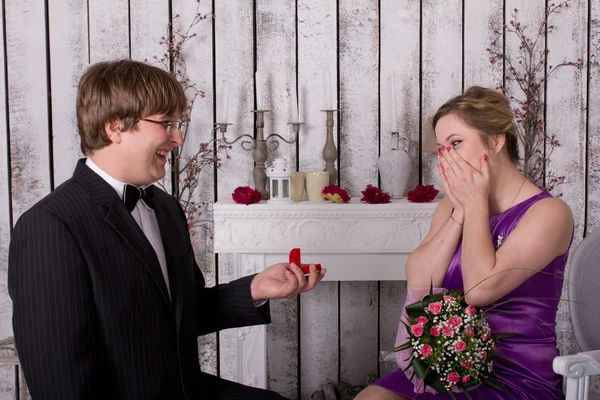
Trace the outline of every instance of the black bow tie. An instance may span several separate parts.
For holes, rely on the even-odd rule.
[[[133,185],[125,184],[123,192],[123,200],[125,205],[130,213],[134,209],[140,197],[149,207],[154,208],[155,205],[154,200],[154,185],[151,185],[145,188],[139,188]]]

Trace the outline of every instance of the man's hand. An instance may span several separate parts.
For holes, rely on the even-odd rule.
[[[254,301],[282,298],[290,298],[314,288],[322,279],[326,272],[325,268],[318,272],[315,265],[310,265],[310,274],[306,278],[300,267],[295,264],[280,263],[272,265],[254,277],[251,284],[251,294]]]

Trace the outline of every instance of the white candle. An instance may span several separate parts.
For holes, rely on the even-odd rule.
[[[219,112],[219,115],[217,119],[217,122],[223,123],[227,123],[228,113],[228,104],[229,90],[229,86],[225,81],[222,85],[221,90],[222,94],[221,95],[221,100]]]
[[[396,74],[392,73],[392,96],[391,125],[391,131],[394,132],[398,132],[398,122],[397,107],[396,90],[396,86],[395,75]]]
[[[330,101],[329,109],[331,110],[335,110],[337,105],[337,87],[334,83],[336,79],[330,79],[331,90]],[[335,70],[332,70],[331,75],[331,77],[335,77]]]
[[[262,86],[264,82],[263,76],[261,72],[257,70],[255,74],[255,83],[256,105],[256,109],[258,110],[262,110],[263,108],[263,86]]]
[[[292,84],[291,91],[291,122],[299,122],[299,112],[298,103],[297,88],[295,80]]]
[[[328,69],[324,69],[323,72],[323,88],[325,92],[323,98],[323,109],[326,110],[330,110],[331,108],[331,82],[330,73]]]

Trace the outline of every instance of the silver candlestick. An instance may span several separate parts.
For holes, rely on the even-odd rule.
[[[333,130],[334,124],[333,113],[338,110],[320,110],[326,113],[326,141],[323,150],[322,155],[325,162],[325,166],[324,171],[329,172],[329,184],[332,185],[336,184],[337,180],[337,171],[335,167],[335,161],[337,158],[337,150],[333,138]]]
[[[277,149],[279,146],[278,138],[289,144],[293,144],[297,141],[301,123],[291,123],[294,134],[293,140],[288,140],[275,133],[268,135],[265,140],[264,133],[264,114],[270,110],[252,110],[256,115],[256,137],[246,134],[241,135],[231,141],[225,140],[225,134],[227,131],[227,126],[233,124],[227,123],[215,123],[218,129],[222,134],[222,139],[225,144],[232,145],[238,141],[242,140],[241,147],[247,151],[252,151],[252,155],[254,163],[253,174],[254,188],[260,191],[263,200],[268,199],[269,195],[266,185],[267,180],[265,163],[268,157],[267,141],[273,144],[272,149]]]

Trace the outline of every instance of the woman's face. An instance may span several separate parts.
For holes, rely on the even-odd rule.
[[[489,153],[489,149],[478,131],[466,124],[457,114],[451,113],[440,118],[437,123],[435,129],[435,133],[438,147],[442,150],[442,147],[451,147],[455,149],[458,154],[474,168],[479,171],[483,155]]]

